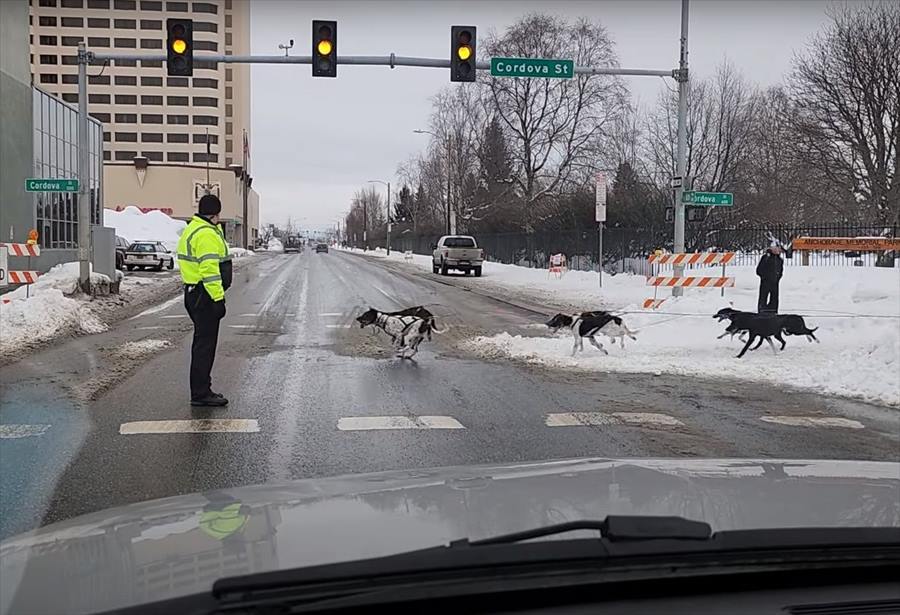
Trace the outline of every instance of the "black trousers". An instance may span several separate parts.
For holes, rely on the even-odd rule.
[[[196,286],[185,286],[185,306],[194,326],[194,331],[191,352],[190,381],[191,399],[199,399],[209,395],[211,388],[211,372],[215,358],[220,321],[224,314],[224,304],[217,307],[201,284]]]
[[[758,312],[770,311],[768,312],[778,313],[779,295],[779,283],[778,279],[772,280],[761,279],[758,302]]]

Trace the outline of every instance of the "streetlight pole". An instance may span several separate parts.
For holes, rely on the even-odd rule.
[[[451,166],[452,144],[449,132],[446,139],[447,145],[447,188],[446,201],[447,205],[446,210],[446,234],[453,234],[451,222]],[[441,139],[440,135],[428,130],[415,130],[412,132],[419,134],[428,134],[433,136],[437,139]]]
[[[676,151],[676,176],[680,179],[675,190],[674,242],[673,251],[677,253],[683,253],[685,248],[684,244],[685,226],[685,207],[682,201],[683,196],[686,170],[686,145],[687,101],[689,89],[688,72],[688,44],[689,0],[682,0],[680,49],[679,68],[675,75],[678,86],[677,150]],[[677,277],[683,277],[684,265],[675,265],[673,275]],[[681,296],[683,292],[682,287],[675,286],[673,290],[673,296]]]
[[[391,192],[390,181],[386,182],[382,180],[370,180],[366,183],[379,183],[387,187],[387,235],[386,239],[387,245],[387,255],[390,256],[391,246],[391,223],[392,225],[391,216]]]

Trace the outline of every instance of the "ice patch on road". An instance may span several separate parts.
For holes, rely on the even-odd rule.
[[[139,341],[127,342],[121,345],[115,353],[118,357],[132,359],[141,359],[146,357],[171,346],[171,342],[167,340],[153,339],[144,339]]]

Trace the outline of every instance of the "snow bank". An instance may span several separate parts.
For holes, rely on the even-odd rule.
[[[172,252],[176,251],[178,239],[186,225],[184,221],[174,219],[160,211],[141,212],[137,207],[129,206],[120,211],[104,209],[104,226],[116,228],[116,234],[132,242],[143,240],[157,241],[162,242]]]
[[[277,252],[283,252],[284,248],[282,242],[277,238],[273,237],[268,241],[267,248],[268,251]]]
[[[28,345],[42,342],[65,333],[96,333],[104,331],[107,327],[91,311],[85,302],[67,296],[78,291],[79,262],[71,262],[57,265],[43,275],[26,290],[24,286],[2,296],[11,302],[0,305],[0,354],[8,354]],[[105,275],[92,272],[90,281],[94,284],[109,283],[111,279]],[[122,274],[117,272],[120,280]]]
[[[252,257],[256,254],[251,250],[246,249],[238,247],[229,247],[229,253],[232,257],[237,258],[241,258]]]

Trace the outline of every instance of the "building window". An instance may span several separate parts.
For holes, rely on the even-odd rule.
[[[226,14],[225,17],[225,27],[227,28],[231,28],[232,26],[232,15],[230,14]]]
[[[163,161],[163,153],[155,151],[142,151],[142,155],[150,161],[161,162]]]
[[[141,66],[145,68],[162,68],[162,61],[143,60]]]
[[[160,114],[141,114],[141,122],[145,124],[163,124],[163,116]]]
[[[111,152],[108,150],[104,150],[103,155],[103,159],[106,163],[106,161],[111,161]]]
[[[189,162],[189,157],[188,153],[184,152],[167,152],[167,162]]]
[[[137,133],[131,132],[115,132],[115,138],[116,142],[137,142]]]
[[[142,76],[141,79],[141,86],[148,87],[161,87],[163,84],[162,77]]]
[[[192,8],[195,13],[217,14],[218,7],[213,4],[202,2],[193,2]]]
[[[53,84],[58,83],[58,76],[55,74],[40,74],[40,83]]]
[[[218,144],[218,135],[214,134],[197,133],[193,135],[193,143],[198,144],[205,144],[208,138],[210,144]]]
[[[161,20],[149,20],[144,19],[140,20],[140,29],[147,30],[162,30],[163,28]],[[196,25],[195,28],[196,31]]]
[[[77,65],[78,61],[77,55],[65,55],[61,57],[61,63],[64,65],[70,65],[72,66]]]
[[[227,10],[231,10],[232,8],[232,0],[225,0],[225,9]]]
[[[60,4],[61,8],[74,8],[79,9],[83,8],[83,0],[61,0]]]
[[[167,80],[167,87],[188,87],[188,79],[185,77],[169,77]]]
[[[56,7],[57,5],[56,0],[39,0],[39,7]]]
[[[61,36],[61,46],[72,46],[77,47],[79,43],[80,43],[84,40],[82,36]]]
[[[232,153],[233,149],[233,143],[232,139],[227,139],[226,142],[226,153]]]
[[[115,60],[115,67],[137,67],[137,61],[135,60]]]
[[[104,131],[103,136],[104,143],[105,142],[111,142],[111,132]]]
[[[188,2],[173,2],[169,1],[166,5],[167,12],[188,12]]]
[[[78,81],[78,74],[61,74],[61,83],[66,84],[73,85],[77,85]],[[89,75],[89,81],[91,78]]]
[[[45,65],[58,65],[58,57],[55,55],[50,55],[40,54],[40,64]]]
[[[149,11],[162,11],[162,2],[154,0],[142,0],[140,5],[142,10]]]
[[[161,39],[146,39],[142,38],[140,41],[140,45],[141,49],[163,49],[163,44]]]
[[[233,133],[233,126],[232,122],[226,122],[225,129],[226,135],[232,135]]]
[[[106,37],[88,37],[88,47],[110,47],[110,38]]]
[[[218,33],[218,24],[211,22],[194,22],[194,32],[205,32]]]
[[[194,115],[193,118],[193,125],[218,125],[218,116],[200,115]]]
[[[110,104],[110,94],[98,94],[90,93],[88,96],[88,102],[91,104]]]
[[[212,61],[200,60],[195,57],[194,64],[194,69],[200,69],[217,70],[217,63]]]
[[[188,116],[178,114],[174,115],[170,113],[167,117],[167,124],[174,125],[188,125]]]
[[[114,98],[116,104],[121,105],[137,105],[137,95],[120,95],[116,94]]]
[[[218,45],[216,42],[212,41],[194,40],[194,46],[195,50],[206,51],[218,51]]]
[[[189,135],[182,133],[171,133],[167,135],[167,142],[172,143],[189,143],[189,138],[188,140]]]
[[[137,156],[137,152],[133,151],[117,151],[115,154],[115,161],[131,161]]]
[[[115,85],[132,86],[137,86],[137,80],[136,76],[118,75],[114,79]]]
[[[226,104],[225,108],[226,116],[227,118],[231,118],[233,115],[233,105],[231,104]]]
[[[147,143],[163,143],[163,137],[162,133],[142,133],[141,138],[142,142]]]
[[[186,106],[189,104],[187,96],[167,96],[167,104],[171,106]]]
[[[134,10],[136,7],[136,0],[114,0],[114,8],[121,10]]]
[[[110,9],[110,4],[109,0],[88,0],[87,5],[88,9]]]
[[[39,35],[39,41],[40,45],[53,46],[57,45],[57,36]]]
[[[218,88],[218,80],[209,78],[202,78],[198,77],[193,79],[193,87],[198,88]]]
[[[156,95],[141,95],[141,105],[163,105],[163,97]]]
[[[62,98],[65,102],[72,103],[78,103],[78,93],[63,93]]]
[[[136,29],[136,20],[132,19],[114,19],[114,29]]]
[[[233,79],[233,69],[231,68],[226,68],[225,75],[226,81],[232,81]]]
[[[57,25],[57,21],[56,17],[50,16],[39,16],[39,26],[51,26],[55,27]]]
[[[88,78],[89,83],[93,85],[109,85],[111,81],[110,75],[89,75]],[[64,75],[64,82],[70,82],[67,80],[71,77],[72,78],[71,83],[77,83],[77,75]]]
[[[193,154],[193,160],[195,163],[200,162],[204,162],[217,163],[218,159],[218,154],[214,153],[207,154],[206,152],[197,152]]]
[[[225,94],[226,98],[230,100],[233,99],[233,87],[229,86],[226,86],[225,90]]]
[[[60,21],[62,27],[68,27],[79,28],[83,27],[83,18],[79,17],[62,17]]]
[[[231,32],[227,32],[225,35],[225,42],[226,46],[231,46],[232,44],[233,37]]]
[[[192,102],[193,106],[208,107],[218,107],[218,99],[213,97],[202,97],[194,96]]]
[[[87,20],[88,26],[90,28],[110,28],[110,20],[107,18],[93,18],[89,17]]]
[[[118,123],[134,124],[137,123],[137,114],[115,113],[115,121]]]
[[[136,48],[136,39],[122,38],[114,38],[114,46],[117,48]]]
[[[109,113],[101,113],[91,112],[90,116],[101,122],[108,123],[111,121],[111,117]]]

